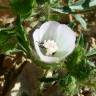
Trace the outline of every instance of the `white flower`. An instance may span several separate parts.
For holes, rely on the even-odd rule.
[[[70,54],[71,54],[75,47],[76,36],[75,32],[70,29],[67,25],[58,23],[59,22],[53,21],[47,21],[49,22],[45,22],[40,28],[35,30],[33,34],[33,37],[35,49],[41,60],[42,61],[46,63],[57,63],[62,60]]]

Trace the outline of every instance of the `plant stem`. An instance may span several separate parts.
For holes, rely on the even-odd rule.
[[[62,13],[64,12],[60,13],[60,12],[53,10],[51,7],[51,10],[55,12],[55,13],[66,14],[81,14],[88,13],[92,11],[96,11],[96,6],[94,6],[90,8],[83,10],[85,9],[81,10],[78,10],[67,12]],[[57,9],[60,9],[63,11],[63,8],[58,7],[60,8],[58,8],[57,6]],[[53,6],[53,8],[54,8],[54,7]]]
[[[4,6],[0,5],[0,9],[10,9],[10,7],[6,6]]]

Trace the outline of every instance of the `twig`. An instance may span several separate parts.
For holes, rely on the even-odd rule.
[[[0,5],[0,10],[3,9],[10,9],[10,7],[6,6],[4,6]]]

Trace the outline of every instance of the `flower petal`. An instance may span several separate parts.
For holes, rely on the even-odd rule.
[[[56,31],[58,27],[60,24],[58,22],[54,21],[50,21],[48,22],[47,22],[43,25],[46,25],[44,26],[42,25],[40,29],[41,33],[43,29],[44,31],[45,29],[44,28],[46,27],[47,29],[45,33],[43,35],[42,41],[47,40],[49,40],[50,37],[50,40],[56,40],[55,36],[57,35]],[[47,24],[50,26],[46,26]]]
[[[55,38],[56,38],[56,42],[60,50],[57,52],[58,55],[60,52],[61,56],[64,55],[65,57],[71,53],[75,47],[76,35],[76,33],[72,31],[69,27],[64,24],[60,24],[58,27],[56,33],[57,31],[57,34]],[[59,54],[58,57],[59,56],[60,56]]]
[[[43,24],[42,25],[38,30],[39,31],[35,34],[38,34],[38,40],[41,42],[45,40],[48,40],[50,38],[52,41],[54,37],[55,38],[56,30],[56,29],[59,25],[59,23],[55,21],[49,21],[47,22],[46,22]],[[33,36],[35,33],[34,31]],[[35,32],[37,30],[36,28]],[[53,35],[54,33],[54,36]]]
[[[35,49],[40,58],[40,60],[46,63],[58,63],[59,62],[59,58],[50,56],[43,55],[43,54],[40,49],[39,44],[40,43],[38,43],[40,39],[39,36],[39,30],[38,29],[36,30],[35,31],[33,34],[34,43]]]

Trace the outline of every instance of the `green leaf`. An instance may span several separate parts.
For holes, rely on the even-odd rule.
[[[93,68],[92,63],[90,66],[89,62],[86,61],[88,61],[86,57],[86,53],[85,55],[86,50],[83,48],[79,46],[77,46],[77,47],[72,54],[73,55],[70,55],[66,62],[66,66],[69,71],[70,74],[80,81],[80,80],[84,80],[88,78],[89,75]]]
[[[74,51],[67,59],[66,65],[69,71],[70,70],[73,68],[74,68],[74,66],[79,64],[84,58],[85,60],[85,52],[84,48],[80,47],[82,46],[77,46]]]
[[[16,35],[15,33],[11,32],[11,33],[7,31],[0,31],[0,51],[1,53],[5,53],[9,50],[11,50],[15,48],[17,42]]]
[[[90,8],[92,6],[96,6],[96,0],[91,0],[90,5],[89,3]]]
[[[78,0],[75,2],[72,0],[68,0],[68,5],[71,6],[73,5],[74,6],[82,5],[85,1],[86,0]]]
[[[86,42],[85,42],[83,34],[81,33],[77,41],[77,45],[74,51],[67,59],[66,63],[67,69],[68,69],[70,74],[76,78],[76,79],[80,81],[80,80],[84,80],[88,78],[90,74],[90,73],[93,69],[94,68],[94,64],[91,62],[89,62],[88,58],[86,56],[90,56],[95,54],[95,50],[91,53],[89,53],[86,55]]]
[[[16,34],[18,41],[19,48],[26,53],[27,56],[31,58],[32,54],[31,56],[32,52],[32,49],[30,45],[30,42],[28,38],[28,35],[24,27],[23,27],[21,18],[18,16],[16,22]]]
[[[81,24],[82,28],[84,28],[86,30],[87,29],[87,25],[86,21],[81,17],[83,16],[77,15],[73,15],[77,21]]]
[[[87,60],[87,62],[88,64],[96,69],[96,66],[94,62]]]
[[[65,77],[59,81],[61,87],[63,91],[66,96],[73,96],[76,89],[76,80],[73,76],[69,75],[65,75],[67,76],[63,76]]]
[[[69,4],[68,2],[70,8],[73,10],[85,10],[85,11],[90,9],[91,7],[95,7],[96,5],[96,0],[78,0],[77,2],[73,3],[73,0],[69,0]]]
[[[69,22],[68,26],[73,29],[76,25],[76,22],[74,21],[70,22]]]
[[[92,48],[94,49],[89,50],[86,55],[87,56],[91,56],[96,55],[96,48]]]
[[[86,48],[85,50],[82,46],[79,45],[78,45],[72,54],[68,57],[66,62],[66,66],[69,71],[69,73],[79,80],[83,80],[87,79],[93,67],[87,62],[86,52]],[[78,44],[85,45],[83,44],[82,43],[82,42],[80,39]]]
[[[10,0],[10,4],[17,15],[19,15],[23,18],[24,18],[28,17],[31,13],[32,9],[32,6],[33,0]]]
[[[67,61],[67,66],[68,70],[72,70],[70,69],[74,68],[74,66],[78,64],[82,59],[84,55],[82,54],[84,54],[81,48],[82,47],[78,48],[80,47],[76,48],[72,55],[70,55]]]
[[[84,60],[85,61],[82,60],[78,65],[74,66],[74,68],[71,72],[72,75],[79,80],[85,80],[89,77],[90,73],[92,70],[92,66],[91,66]]]
[[[66,14],[71,13],[71,9],[68,7],[59,7],[57,8],[52,8],[53,11]]]
[[[81,5],[85,8],[88,8],[91,0],[85,0],[85,2]]]
[[[79,46],[83,48],[85,47],[85,41],[83,33],[80,33],[80,35],[78,39],[77,40],[77,46]]]
[[[82,10],[83,9],[82,4],[86,1],[84,0],[79,0],[75,2],[72,1],[74,0],[69,0],[68,4],[71,9],[74,10]]]

